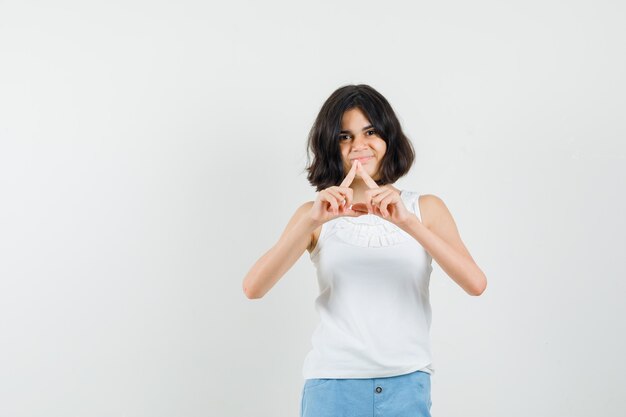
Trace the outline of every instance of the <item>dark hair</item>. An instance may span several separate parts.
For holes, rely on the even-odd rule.
[[[313,155],[313,162],[306,168],[310,184],[316,187],[316,191],[320,191],[331,186],[339,185],[345,176],[344,167],[340,150],[339,133],[341,129],[341,123],[344,112],[353,108],[359,108],[364,113],[379,135],[386,143],[387,147],[379,168],[379,178],[375,183],[382,185],[393,183],[408,172],[415,158],[415,154],[412,144],[403,132],[400,124],[393,110],[387,100],[379,93],[368,85],[360,84],[343,86],[334,91],[322,106],[309,134],[307,144],[307,164],[309,160],[309,149]]]

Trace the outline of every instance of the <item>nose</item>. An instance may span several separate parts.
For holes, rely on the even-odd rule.
[[[363,134],[359,134],[357,135],[356,135],[354,140],[352,144],[354,148],[358,150],[358,149],[365,148],[367,144],[367,137]]]

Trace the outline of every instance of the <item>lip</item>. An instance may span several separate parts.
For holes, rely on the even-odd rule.
[[[352,158],[351,161],[352,163],[354,160],[358,160],[362,163],[367,161],[372,158],[374,157],[372,156],[365,156],[367,157]]]

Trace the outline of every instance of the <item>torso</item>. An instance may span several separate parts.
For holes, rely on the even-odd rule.
[[[418,201],[420,212],[422,218],[422,222],[428,229],[430,224],[429,219],[433,218],[433,216],[430,212],[431,208],[427,202],[429,195],[419,196]],[[313,232],[311,238],[311,244],[307,250],[311,253],[316,246],[318,238],[319,238],[322,226],[318,226]],[[313,204],[313,202],[310,203]]]

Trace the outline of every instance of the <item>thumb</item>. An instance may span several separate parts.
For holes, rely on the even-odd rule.
[[[348,208],[346,208],[344,212],[344,215],[350,217],[358,217],[367,214],[366,212],[358,211]]]

